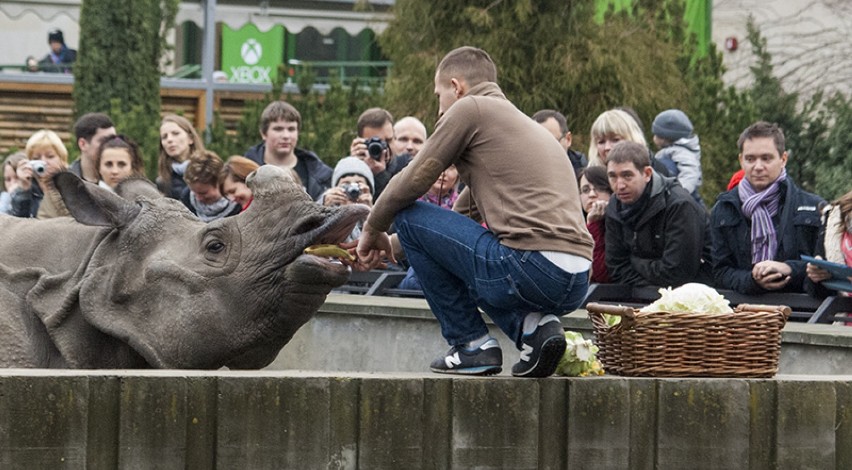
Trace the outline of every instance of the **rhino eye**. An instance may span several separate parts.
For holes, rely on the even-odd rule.
[[[210,241],[212,242],[208,243],[206,248],[208,252],[214,253],[218,253],[225,249],[225,244],[220,241]]]

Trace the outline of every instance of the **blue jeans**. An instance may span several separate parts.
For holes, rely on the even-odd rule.
[[[478,308],[482,309],[505,334],[520,348],[523,320],[528,313],[535,312],[560,316],[577,308],[585,297],[588,287],[588,271],[577,274],[567,273],[535,251],[516,250],[502,245],[493,233],[466,216],[419,201],[396,214],[395,222],[400,242],[412,267],[417,273],[427,302],[440,324],[443,335],[450,345],[459,345],[481,337],[489,332]]]

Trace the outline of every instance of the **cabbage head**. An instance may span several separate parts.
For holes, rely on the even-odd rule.
[[[674,289],[670,287],[658,289],[662,297],[651,304],[642,308],[640,312],[675,312],[698,313],[733,313],[728,300],[711,287],[700,283],[688,283]]]

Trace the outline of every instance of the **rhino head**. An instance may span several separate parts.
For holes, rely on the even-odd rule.
[[[103,239],[94,245],[79,281],[79,314],[85,322],[69,320],[52,328],[51,335],[63,356],[75,358],[69,364],[79,367],[236,368],[259,368],[269,364],[293,335],[320,308],[330,290],[347,282],[349,269],[338,262],[302,253],[309,245],[341,242],[370,210],[365,206],[356,205],[328,208],[314,203],[283,169],[264,165],[246,180],[255,197],[250,207],[239,215],[205,224],[191,215],[177,200],[139,196],[133,202],[80,180],[71,174],[58,174],[54,181],[72,215],[81,224],[102,227]],[[84,341],[82,337],[97,337],[95,343]],[[98,358],[107,353],[112,359]]]

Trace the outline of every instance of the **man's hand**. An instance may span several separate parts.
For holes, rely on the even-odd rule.
[[[752,275],[756,283],[763,288],[767,290],[777,290],[782,288],[788,284],[791,280],[790,276],[792,272],[792,268],[785,263],[781,262],[767,260],[755,264],[752,271]]]
[[[350,146],[350,155],[358,158],[365,162],[375,176],[386,169],[388,157],[388,150],[384,151],[379,160],[372,158],[369,154],[365,143],[367,139],[356,137],[352,142]]]
[[[367,224],[365,224],[361,233],[356,251],[357,264],[353,265],[353,268],[360,271],[367,271],[375,268],[382,264],[384,258],[388,257],[396,264],[389,237],[385,232],[377,231]]]

